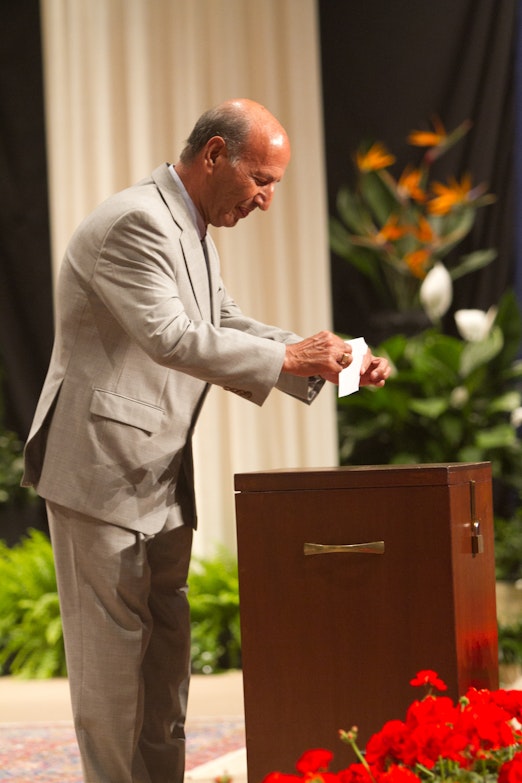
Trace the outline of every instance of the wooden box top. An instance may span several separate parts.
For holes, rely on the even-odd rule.
[[[235,474],[234,479],[235,491],[241,493],[340,489],[381,487],[455,485],[466,483],[472,480],[482,482],[491,481],[491,462],[478,462],[476,463],[446,463],[428,464],[351,466],[328,468],[281,469]]]

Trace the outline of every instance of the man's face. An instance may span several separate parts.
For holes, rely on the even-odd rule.
[[[203,207],[205,221],[214,226],[234,227],[239,220],[248,216],[257,207],[265,211],[269,208],[274,192],[275,186],[282,178],[290,157],[290,151],[288,141],[284,135],[278,133],[268,134],[262,130],[253,129],[251,136],[247,154],[234,164],[230,162],[225,145],[215,150],[212,165],[212,173],[208,180],[208,189]]]

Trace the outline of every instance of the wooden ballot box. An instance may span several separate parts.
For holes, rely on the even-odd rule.
[[[455,699],[470,686],[498,688],[498,653],[491,481],[490,463],[355,467],[331,469],[287,470],[235,475],[240,604],[248,776],[249,783],[259,783],[269,771],[293,772],[296,759],[307,749],[321,747],[334,751],[334,770],[356,761],[352,750],[339,740],[338,730],[358,726],[361,745],[389,719],[403,719],[408,705],[425,694],[408,683],[422,669],[434,669],[448,686],[448,695]]]

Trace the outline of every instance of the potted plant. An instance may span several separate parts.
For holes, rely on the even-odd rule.
[[[451,782],[516,783],[522,774],[522,735],[520,729],[522,714],[522,691],[490,690],[470,688],[457,702],[446,696],[435,696],[434,691],[447,691],[447,685],[432,670],[422,670],[411,681],[412,685],[427,688],[424,698],[414,700],[407,710],[404,720],[396,719],[390,720],[369,740],[363,753],[357,744],[357,728],[339,732],[340,739],[353,748],[356,760],[345,769],[335,772],[329,770],[334,755],[330,750],[319,748],[306,751],[296,763],[297,775],[274,772],[265,777],[263,783],[300,783],[307,781],[317,783],[420,783],[425,780],[434,783]]]
[[[399,334],[387,339],[377,348],[377,352],[388,357],[392,366],[392,374],[385,387],[376,391],[370,387],[361,388],[357,394],[338,399],[340,464],[375,464],[491,461],[495,484],[496,513],[509,519],[516,511],[522,486],[522,446],[517,432],[522,420],[522,396],[520,390],[522,363],[518,358],[522,322],[514,293],[508,291],[494,312],[480,314],[473,311],[467,321],[480,321],[481,328],[463,330],[464,313],[456,313],[464,337],[452,337],[433,327],[409,338]]]
[[[381,306],[396,314],[409,315],[424,311],[434,323],[445,313],[452,300],[452,281],[489,263],[497,256],[494,249],[478,250],[459,258],[450,252],[471,232],[479,208],[495,201],[483,183],[474,187],[470,173],[441,182],[433,178],[433,164],[462,138],[472,125],[467,119],[451,133],[447,133],[442,123],[436,118],[433,131],[412,131],[407,138],[412,146],[425,149],[420,159],[406,166],[397,177],[391,171],[397,159],[382,142],[362,143],[355,156],[356,181],[354,187],[344,186],[339,190],[337,201],[337,215],[330,218],[330,247],[370,281]]]

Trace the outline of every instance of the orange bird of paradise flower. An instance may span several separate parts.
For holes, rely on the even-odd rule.
[[[447,141],[448,135],[442,122],[437,116],[433,120],[434,131],[429,131],[415,130],[411,131],[408,137],[409,143],[415,146],[426,147],[440,146]]]
[[[409,232],[407,228],[398,224],[398,217],[395,215],[391,215],[377,234],[376,239],[377,243],[380,244],[390,241],[396,241]]]
[[[389,152],[384,145],[379,142],[375,142],[366,153],[358,152],[356,156],[356,162],[360,171],[373,171],[388,167],[394,163],[396,159],[394,155]]]
[[[421,170],[407,166],[401,175],[398,181],[397,186],[400,197],[409,197],[418,202],[422,203],[426,201],[427,197],[426,193],[421,186],[421,183],[423,174]]]
[[[427,273],[427,268],[430,257],[430,252],[426,249],[420,249],[405,255],[404,260],[413,275],[419,279],[424,279]]]
[[[472,189],[471,176],[468,174],[464,174],[459,183],[455,177],[450,178],[447,185],[439,182],[433,183],[432,188],[435,197],[428,202],[428,209],[431,214],[438,215],[443,215],[448,213],[456,206],[470,201],[470,193]]]
[[[418,221],[418,225],[416,229],[412,232],[416,236],[419,241],[426,243],[432,242],[434,238],[434,232],[431,225],[427,219],[420,214]]]

